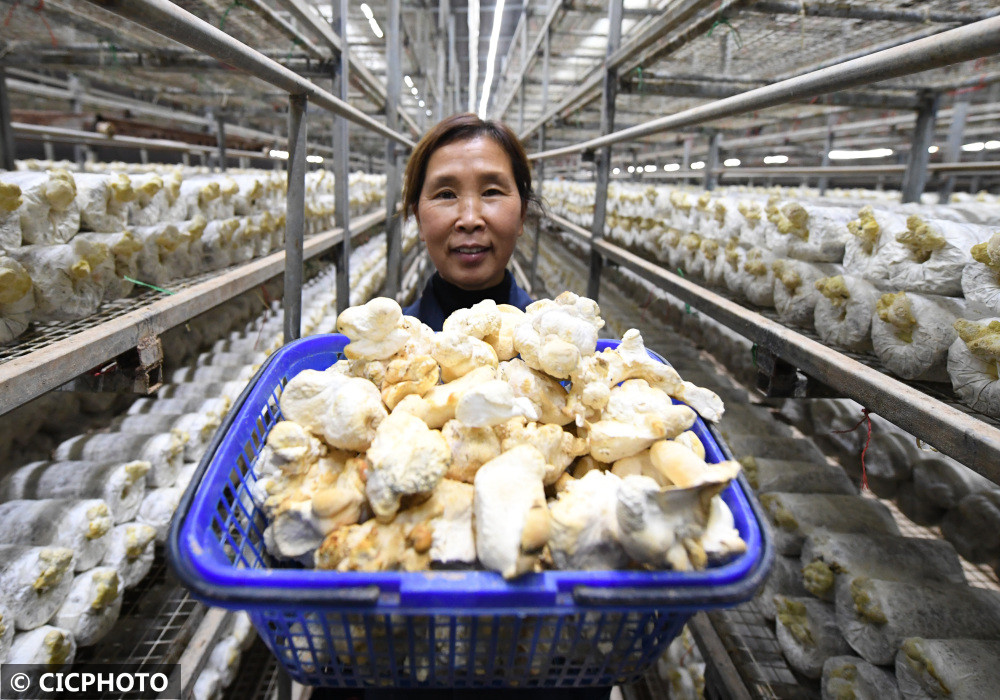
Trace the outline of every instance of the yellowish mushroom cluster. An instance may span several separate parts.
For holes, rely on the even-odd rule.
[[[709,421],[722,417],[722,401],[712,392],[682,380],[673,368],[649,356],[638,330],[628,330],[618,347],[597,352],[598,332],[605,325],[595,301],[567,292],[532,304],[524,311],[487,300],[450,316],[439,333],[405,315],[395,301],[382,297],[342,312],[336,327],[350,339],[342,359],[324,371],[304,370],[289,380],[279,400],[283,419],[271,430],[256,467],[255,495],[269,520],[264,542],[271,554],[326,569],[375,571],[483,567],[509,578],[551,567],[595,569],[648,568],[699,569],[746,550],[720,493],[739,472],[737,461],[706,465],[704,446],[692,430],[697,411]]]

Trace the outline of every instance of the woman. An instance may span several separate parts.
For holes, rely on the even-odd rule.
[[[467,113],[448,117],[435,126],[418,143],[406,166],[403,191],[404,213],[415,217],[420,236],[436,269],[420,296],[404,313],[416,317],[435,330],[440,331],[444,320],[454,311],[487,299],[524,309],[532,300],[516,283],[506,267],[523,227],[529,205],[538,201],[532,190],[531,173],[527,157],[515,134],[505,125]]]

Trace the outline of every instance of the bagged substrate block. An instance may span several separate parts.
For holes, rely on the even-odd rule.
[[[821,295],[816,284],[819,280],[839,274],[841,270],[839,265],[828,263],[813,263],[787,258],[780,258],[771,264],[774,275],[774,289],[773,293],[774,305],[780,319],[787,324],[811,329],[814,323],[815,307]]]
[[[78,646],[87,646],[96,643],[111,631],[118,619],[122,603],[123,586],[117,571],[113,567],[101,566],[89,570],[76,576],[65,601],[56,612],[52,620],[53,624],[72,633]]]
[[[888,283],[891,288],[930,294],[961,296],[963,271],[972,260],[971,249],[988,238],[988,229],[975,225],[930,219],[914,214],[907,217],[907,229],[894,235],[906,251],[905,257],[890,261],[888,268]]]
[[[99,433],[78,436],[68,439],[56,447],[53,455],[56,460],[116,460],[120,461],[141,460],[149,463],[151,467],[147,475],[148,483],[153,486],[164,486],[173,484],[183,460],[184,446],[189,436],[176,430],[164,433],[151,434]]]
[[[115,523],[134,519],[145,490],[145,476],[150,468],[149,462],[138,460],[120,462],[70,461],[39,461],[24,465],[0,481],[0,501],[11,501],[19,499],[101,499],[107,506]]]
[[[108,549],[102,561],[103,566],[112,567],[118,572],[123,587],[127,589],[135,586],[147,575],[152,566],[155,554],[156,528],[144,523],[136,522],[129,522],[114,526],[109,536]]]
[[[880,295],[875,286],[860,277],[849,275],[836,275],[817,280],[814,285],[819,295],[816,298],[813,319],[815,329],[823,340],[833,346],[847,350],[862,351],[871,349],[871,320],[875,310],[876,303]]]
[[[135,199],[136,195],[128,175],[124,173],[106,174],[80,173],[75,176],[77,190],[76,199],[80,210],[81,230],[102,233],[112,233],[124,230],[128,222],[128,204]]]
[[[776,637],[786,660],[792,668],[806,677],[816,679],[821,677],[824,663],[829,657],[848,654],[851,650],[837,626],[836,613],[833,604],[807,597],[794,597],[776,596]]]
[[[66,597],[72,584],[74,567],[74,551],[64,547],[39,547],[19,545],[0,545],[0,603],[10,612],[10,620],[16,628],[21,630],[32,629],[44,624],[50,619]]]
[[[880,288],[886,288],[888,281],[888,272],[890,263],[906,258],[906,251],[896,239],[896,234],[907,230],[906,223],[906,215],[883,209],[876,209],[868,204],[860,210],[857,218],[847,223],[850,237],[846,240],[843,261],[845,273],[854,276],[859,276]]]
[[[774,275],[771,266],[775,258],[771,253],[762,249],[752,249],[746,253],[742,268],[742,292],[750,302],[758,306],[767,307],[774,307]]]
[[[1000,350],[1000,318],[992,318],[979,321],[960,319],[953,325],[958,335],[948,350],[946,369],[954,391],[961,401],[975,410],[995,418],[1000,418]]]
[[[0,530],[0,543],[14,545],[67,547],[74,552],[76,571],[84,571],[98,564],[106,552],[108,544],[107,535],[114,523],[107,505],[101,499],[44,499],[40,500],[16,500],[0,504],[0,521],[5,524]]]
[[[127,231],[115,233],[82,233],[75,236],[74,243],[85,242],[95,246],[103,246],[107,248],[112,258],[113,266],[103,265],[94,271],[95,282],[103,288],[103,300],[108,301],[125,297],[132,291],[134,284],[130,279],[138,279],[139,259],[146,246]]]
[[[787,251],[782,255],[801,260],[839,263],[843,260],[846,241],[851,236],[846,224],[854,218],[851,209],[820,206],[809,203],[790,202],[778,207],[776,226],[779,236],[784,236],[786,240],[781,244]]]
[[[0,345],[19,337],[27,328],[30,322],[35,305],[35,298],[32,279],[28,270],[13,258],[0,255]]]
[[[52,245],[66,243],[80,230],[80,211],[76,201],[76,185],[73,175],[66,170],[56,169],[46,172],[33,172],[25,171],[0,173],[0,180],[8,185],[16,185],[20,188],[21,202],[15,213],[20,217],[21,241],[23,245]]]
[[[805,538],[817,529],[822,528],[836,532],[867,532],[899,535],[899,530],[888,509],[876,501],[856,496],[825,494],[774,493],[762,494],[760,501],[775,529],[774,535],[776,549],[779,553],[791,556],[799,555]]]
[[[24,246],[11,252],[11,256],[27,270],[32,280],[35,305],[31,317],[37,321],[74,320],[91,315],[99,306],[104,296],[104,281],[114,277],[114,260],[108,247],[100,243],[82,240],[65,244]]]
[[[884,366],[898,376],[908,380],[948,381],[947,361],[948,351],[958,335],[952,325],[964,310],[961,300],[944,297],[932,297],[906,292],[883,294],[876,303],[876,311],[872,318],[872,342],[875,353]]]
[[[946,638],[965,637],[979,639],[1000,640],[1000,592],[960,585],[923,582],[919,583],[879,580],[861,577],[838,587],[836,603],[839,627],[850,645],[861,657],[874,664],[885,665],[892,664],[902,643],[907,637]]]
[[[963,268],[961,283],[963,294],[971,307],[981,310],[985,316],[1000,315],[1000,230],[995,230],[987,241],[976,244],[969,250],[972,260]]]
[[[6,658],[7,664],[21,664],[42,666],[53,670],[69,666],[75,661],[76,643],[71,632],[51,625],[46,625],[16,635]]]
[[[857,700],[902,700],[895,676],[889,671],[883,668],[869,663],[860,657],[846,655],[831,657],[825,661],[822,674],[821,696],[822,700],[841,700],[845,698],[853,698]]]
[[[904,638],[895,658],[895,668],[899,689],[906,700],[930,698],[949,698],[953,700],[979,700],[994,696],[1000,686],[1000,641],[958,638],[946,639],[934,639],[919,637]]]
[[[23,199],[20,188],[17,184],[5,182],[0,178],[0,253],[19,247],[22,243],[20,216],[17,210],[23,205]]]

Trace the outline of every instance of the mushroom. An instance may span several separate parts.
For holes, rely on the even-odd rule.
[[[451,449],[451,462],[445,477],[471,484],[477,471],[483,464],[500,455],[502,451],[500,440],[493,429],[488,427],[470,427],[455,419],[447,421],[442,429],[442,434]]]
[[[614,474],[591,470],[583,478],[570,481],[550,506],[551,535],[549,539],[549,548],[553,562],[558,569],[608,570],[626,568],[629,557],[618,541],[618,522],[616,513],[620,478]]]
[[[611,390],[608,404],[600,420],[589,425],[591,454],[600,461],[611,462],[633,455],[649,447],[657,440],[675,437],[692,425],[696,416],[691,408],[681,405],[674,405],[665,393],[651,387],[644,379],[629,379]]]
[[[519,445],[532,445],[542,454],[546,462],[546,471],[543,477],[544,485],[553,485],[576,458],[588,452],[588,443],[586,439],[577,437],[566,431],[561,426],[550,424],[540,424],[535,422],[521,423],[511,420],[506,426],[506,435],[502,440],[501,446],[505,452]]]
[[[526,316],[514,333],[513,346],[529,366],[559,379],[569,378],[582,357],[593,354],[596,348],[598,330],[604,326],[597,303],[585,297],[581,297],[571,292],[564,292],[553,300],[540,300],[529,305],[526,310]]]
[[[489,367],[495,370],[498,365],[498,360],[495,350],[485,341],[453,331],[443,331],[435,335],[434,346],[431,354],[441,367],[441,376],[444,382],[450,382],[463,376],[473,370],[482,367]]]
[[[530,399],[515,396],[509,385],[501,379],[493,379],[468,389],[459,399],[455,409],[455,418],[469,427],[489,427],[503,423],[517,416],[525,416],[533,420],[539,418]]]
[[[363,305],[350,307],[341,312],[337,320],[337,330],[347,336],[351,341],[344,349],[345,356],[350,359],[380,360],[389,358],[401,349],[411,337],[410,333],[400,326],[403,318],[401,307],[393,299],[378,297]]]
[[[278,401],[284,418],[297,422],[335,448],[360,451],[367,449],[375,434],[375,430],[387,415],[378,390],[371,382],[357,377],[348,377],[337,371],[305,370],[291,378]]]
[[[431,492],[446,473],[451,460],[451,451],[440,431],[429,428],[422,420],[410,414],[394,411],[381,423],[367,452],[367,457],[371,467],[367,477],[366,490],[369,502],[377,518],[384,522],[391,520],[399,509],[401,496]]]
[[[509,385],[515,396],[530,400],[542,423],[563,425],[572,420],[572,415],[567,409],[567,391],[558,381],[540,371],[530,368],[520,357],[499,363],[498,376]]]
[[[471,389],[495,378],[495,368],[485,366],[475,369],[458,379],[433,387],[422,396],[412,394],[405,397],[395,406],[393,413],[408,413],[421,419],[431,428],[438,429],[454,418],[457,405],[462,395]]]
[[[500,572],[504,578],[509,579],[537,569],[542,551],[549,538],[549,517],[542,480],[546,470],[545,458],[537,449],[529,445],[519,445],[483,465],[475,475],[474,517],[477,553],[480,563],[487,569]]]

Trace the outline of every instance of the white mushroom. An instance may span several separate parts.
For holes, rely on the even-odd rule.
[[[539,451],[530,445],[520,445],[483,465],[476,474],[475,483],[474,517],[477,553],[480,563],[487,569],[500,572],[503,577],[509,579],[536,569],[543,548],[549,538],[550,526],[542,479],[546,469],[545,459]]]
[[[434,346],[431,354],[441,367],[441,377],[444,382],[450,382],[463,376],[473,370],[482,367],[496,368],[498,364],[496,352],[489,344],[476,338],[453,331],[444,331],[435,335]]]
[[[602,419],[589,425],[589,435],[592,454],[600,461],[611,462],[633,455],[651,446],[656,440],[675,437],[692,425],[695,419],[695,412],[687,406],[673,404],[668,396],[660,390],[650,387],[646,381],[641,379],[631,379],[612,389]]]
[[[509,385],[501,379],[493,379],[468,389],[459,399],[455,411],[455,418],[469,427],[489,427],[503,423],[517,416],[524,416],[536,421],[538,416],[531,401],[523,397],[515,396]]]
[[[567,409],[567,391],[558,381],[540,371],[530,368],[522,359],[516,358],[499,364],[497,375],[509,385],[515,396],[527,398],[535,408],[541,422],[551,424],[564,425],[572,420],[572,415]]]
[[[387,415],[377,388],[369,381],[332,371],[303,370],[289,381],[279,400],[281,410],[285,418],[297,422],[335,448],[362,451],[366,449],[373,438],[377,427]]]
[[[367,452],[370,467],[366,487],[369,502],[376,516],[383,521],[391,520],[399,509],[401,496],[430,492],[435,488],[447,471],[451,458],[451,451],[440,431],[431,429],[420,419],[412,415],[395,411],[381,423]]]
[[[352,341],[345,347],[344,354],[350,359],[380,360],[389,358],[401,349],[411,336],[407,330],[400,327],[403,317],[401,308],[398,303],[391,299],[383,297],[376,297],[364,305],[347,308],[337,318],[337,329]]]
[[[576,457],[586,454],[589,448],[587,440],[573,435],[557,425],[532,422],[524,423],[517,421],[510,421],[505,427],[506,434],[501,444],[504,453],[518,445],[532,445],[542,454],[546,461],[546,472],[542,478],[545,485],[553,485]]]
[[[514,347],[529,366],[561,379],[569,378],[582,357],[591,355],[596,348],[598,330],[605,325],[595,301],[565,291],[554,300],[541,300],[528,306],[526,310],[526,316],[514,333]]]
[[[473,484],[475,474],[482,465],[501,454],[501,442],[492,428],[470,427],[455,419],[447,422],[442,429],[442,434],[451,449],[451,463],[446,474],[447,478]]]
[[[555,566],[560,569],[609,570],[626,568],[629,557],[618,541],[618,521],[617,517],[618,489],[622,479],[615,475],[594,470],[587,473],[583,478],[570,481],[554,503],[550,504],[551,535],[549,539],[550,552]]]
[[[430,428],[439,429],[450,420],[454,419],[457,405],[462,395],[471,389],[495,378],[495,371],[492,367],[487,366],[476,369],[456,380],[433,387],[422,396],[413,394],[405,397],[395,406],[393,413],[408,413],[423,420]]]

